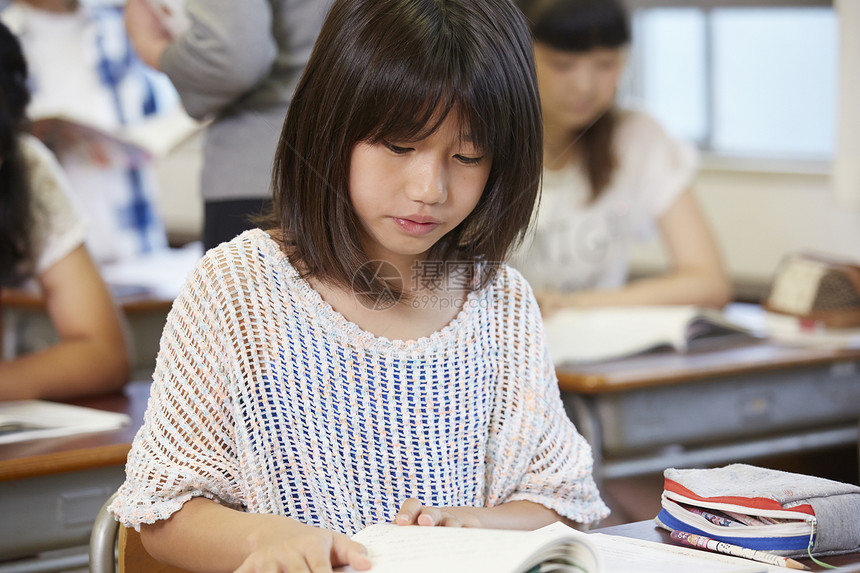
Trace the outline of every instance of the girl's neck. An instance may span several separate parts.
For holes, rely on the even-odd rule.
[[[404,283],[404,296],[398,301],[394,302],[384,299],[375,302],[364,299],[352,290],[322,283],[312,278],[309,279],[310,284],[330,306],[347,320],[373,335],[391,340],[415,340],[429,336],[441,330],[455,318],[465,303],[469,291],[446,288],[444,282],[440,287],[422,285],[418,280],[419,288],[413,288],[414,281],[409,276]]]
[[[579,156],[580,151],[579,136],[579,132],[561,129],[555,129],[545,126],[543,142],[544,162],[545,168],[552,170],[558,170],[575,161]]]

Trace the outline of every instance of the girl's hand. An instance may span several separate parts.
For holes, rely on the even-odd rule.
[[[160,70],[159,62],[163,51],[174,39],[162,23],[152,7],[146,0],[127,0],[125,5],[124,14],[125,25],[129,38],[141,60],[154,69]]]
[[[290,573],[332,573],[333,567],[349,565],[356,570],[366,570],[372,567],[365,548],[345,535],[327,530],[284,519],[271,515],[272,519],[258,527],[252,537],[251,542],[254,549],[237,570],[236,573],[254,573],[266,571],[284,571]]]
[[[404,503],[394,519],[394,524],[399,525],[440,526],[449,527],[483,527],[478,515],[480,508],[460,507],[439,507],[423,506],[420,501],[414,498],[409,498]]]

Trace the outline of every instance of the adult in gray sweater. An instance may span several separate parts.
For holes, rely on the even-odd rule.
[[[128,0],[126,4],[126,28],[139,56],[149,65],[164,72],[173,82],[189,115],[198,119],[212,119],[205,137],[201,190],[205,204],[203,238],[204,248],[209,249],[250,227],[249,216],[260,213],[271,201],[270,181],[273,156],[291,97],[308,58],[330,4],[328,0],[187,0],[186,10],[189,27],[175,38],[162,23],[147,0]]]

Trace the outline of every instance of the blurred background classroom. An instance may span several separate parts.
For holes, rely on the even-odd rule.
[[[632,45],[618,100],[647,109],[675,136],[694,143],[701,152],[701,166],[693,188],[719,244],[737,303],[764,303],[781,262],[790,254],[812,251],[860,265],[860,0],[626,0],[632,16]],[[746,461],[858,484],[858,405],[845,400],[860,388],[860,343],[856,334],[826,355],[813,353],[807,358],[750,367],[757,374],[772,376],[756,387],[735,370],[725,375],[747,408],[734,429],[712,444],[697,439],[692,448],[714,454],[713,462]],[[160,333],[172,296],[202,251],[203,202],[200,193],[203,129],[183,115],[170,86],[159,80],[171,137],[154,138],[163,149],[152,155],[152,208],[164,234],[164,249],[103,263],[104,275],[123,304],[133,348],[133,380],[145,382],[152,374]],[[607,425],[628,423],[620,419],[625,405],[611,401],[622,393],[612,390],[602,402],[598,390],[586,388],[597,376],[591,367],[569,367],[570,388],[585,388],[585,400],[568,404],[578,424],[596,424],[589,437],[607,442],[600,458],[603,489],[614,512],[605,525],[652,519],[659,509],[662,475],[647,459],[683,460],[669,439],[657,438],[642,448],[614,435]],[[811,379],[789,382],[819,393],[819,382],[843,408],[838,428],[821,422],[822,412],[808,432],[783,436],[792,416],[778,413],[780,385],[792,375],[810,374]],[[19,300],[17,305],[3,301],[4,358],[50,343],[50,326],[35,300]],[[631,266],[632,277],[648,276],[666,269],[667,259],[658,241],[635,248]],[[733,449],[747,429],[761,429],[758,450]],[[85,4],[122,7],[119,0],[80,0]],[[0,553],[0,572],[17,570]],[[18,2],[0,1],[0,18]],[[709,464],[708,458],[689,458],[693,464]],[[703,369],[718,371],[721,365],[707,363]],[[631,368],[645,370],[634,357]],[[834,386],[847,380],[850,390]]]

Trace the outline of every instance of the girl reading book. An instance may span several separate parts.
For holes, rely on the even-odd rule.
[[[370,566],[360,546],[346,537],[372,523],[532,529],[561,519],[591,524],[609,513],[593,482],[591,450],[564,413],[535,298],[519,273],[499,262],[526,227],[536,196],[541,157],[540,117],[528,31],[518,10],[507,0],[337,0],[329,14],[287,116],[273,176],[276,224],[268,231],[252,230],[206,253],[175,303],[164,331],[146,419],[129,455],[127,478],[111,510],[126,525],[140,528],[144,545],[157,559],[195,571],[329,571],[332,565]]]
[[[598,306],[679,304],[721,307],[730,300],[730,289],[716,242],[691,190],[697,167],[695,150],[670,136],[652,117],[642,111],[616,106],[615,100],[630,38],[629,19],[621,0],[516,0],[531,27],[544,124],[544,155],[541,204],[535,213],[534,231],[514,257],[511,264],[523,273],[538,294],[538,299],[544,312],[567,306]],[[668,255],[669,267],[664,273],[632,281],[627,280],[632,247],[655,236],[657,230]]]

